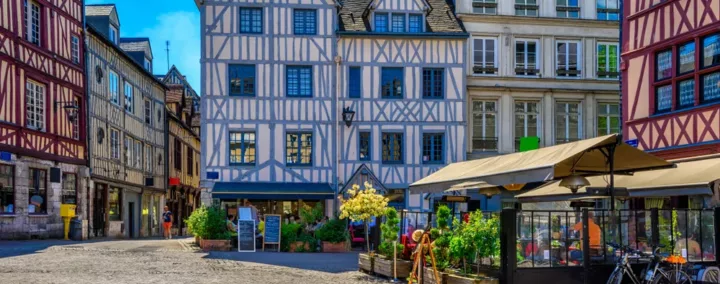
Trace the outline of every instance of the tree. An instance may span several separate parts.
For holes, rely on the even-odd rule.
[[[342,205],[340,207],[340,218],[344,220],[348,218],[353,221],[363,221],[365,229],[365,238],[368,252],[370,251],[369,238],[369,223],[372,217],[376,217],[383,216],[387,207],[388,199],[377,193],[370,183],[366,182],[364,185],[364,190],[361,190],[359,185],[355,184],[351,189],[347,191],[349,196],[347,200],[341,196],[337,196]]]
[[[382,239],[382,243],[379,245],[378,249],[380,253],[388,258],[392,258],[394,253],[396,257],[397,256],[401,255],[404,248],[404,244],[397,244],[394,246],[395,241],[397,241],[400,229],[399,224],[400,220],[398,216],[397,212],[395,208],[390,207],[386,209],[385,214],[386,218],[385,222],[381,225]]]
[[[450,265],[449,254],[449,249],[452,233],[448,226],[449,222],[452,218],[451,210],[445,205],[442,205],[438,207],[436,214],[436,221],[437,227],[432,229],[430,233],[433,243],[431,246],[436,259],[436,266],[439,271],[443,271]],[[427,261],[431,261],[430,257],[426,257]]]

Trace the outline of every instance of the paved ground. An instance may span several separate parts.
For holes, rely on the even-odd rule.
[[[209,254],[198,252],[189,239],[173,240],[98,241],[88,242],[52,241],[0,242],[0,283],[84,283],[250,283],[254,284],[269,283],[309,283],[313,284],[334,283],[379,283],[388,281],[370,277],[357,271],[357,257],[356,253],[332,254],[317,254],[213,252]]]

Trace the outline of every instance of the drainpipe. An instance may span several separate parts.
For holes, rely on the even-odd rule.
[[[337,112],[342,108],[339,108],[339,95],[341,91],[341,87],[340,80],[342,57],[338,55],[335,56],[336,70],[336,77],[335,84],[336,89],[334,98],[335,102],[335,121],[334,125],[335,129],[335,141],[334,145],[335,151],[336,162],[334,166],[334,185],[336,193],[335,200],[333,201],[334,207],[333,214],[337,215],[339,206],[339,202],[338,198],[339,192],[339,166],[341,158],[339,149],[340,137],[339,129],[340,125],[340,120]]]

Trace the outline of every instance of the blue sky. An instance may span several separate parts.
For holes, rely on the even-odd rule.
[[[187,78],[192,87],[201,95],[200,88],[200,31],[199,27],[200,21],[199,13],[193,0],[85,0],[86,4],[116,4],[120,21],[120,37],[150,37],[153,53],[154,74],[165,74],[168,68],[165,47],[165,42],[170,40],[170,66],[175,65]]]

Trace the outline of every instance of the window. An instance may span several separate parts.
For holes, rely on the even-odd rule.
[[[617,133],[621,133],[620,120],[620,108],[619,104],[615,103],[599,103],[598,105],[597,136],[601,136],[606,135]]]
[[[419,33],[423,32],[424,24],[423,17],[424,16],[415,14],[411,14],[409,15],[408,28],[408,32],[413,33]]]
[[[240,8],[240,33],[248,33],[259,34],[263,32],[263,12],[262,8]]]
[[[498,69],[496,64],[497,60],[496,45],[496,39],[492,38],[477,38],[473,40],[474,46],[473,55],[474,61],[473,74],[496,74]]]
[[[620,13],[618,2],[621,0],[597,0],[597,16],[598,20],[608,20],[615,21],[619,20],[619,11]]]
[[[152,72],[152,65],[151,61],[147,58],[144,58],[144,67],[147,71]]]
[[[434,133],[430,134],[426,133],[427,134],[423,134],[423,163],[444,163],[444,134],[438,133]]]
[[[556,116],[555,127],[555,144],[560,144],[577,141],[582,138],[582,125],[581,118],[580,103],[575,103],[557,102],[555,109]]]
[[[515,42],[515,55],[516,60],[515,65],[515,74],[519,76],[537,76],[539,72],[539,67],[537,55],[538,51],[537,49],[538,45],[537,40],[524,40],[520,39]]]
[[[387,32],[388,30],[388,14],[386,13],[374,13],[374,18],[375,32]]]
[[[255,96],[255,65],[241,65],[231,64],[228,65],[229,71],[230,92],[230,96]]]
[[[683,74],[691,72],[695,70],[695,43],[696,42],[692,41],[680,46],[678,50],[679,54],[678,70],[678,74]]]
[[[125,102],[124,106],[126,111],[130,113],[133,113],[133,87],[130,83],[126,81],[124,85],[124,90]]]
[[[359,155],[358,159],[362,161],[367,161],[371,160],[371,132],[367,131],[362,131],[360,132],[359,133]]]
[[[497,1],[495,0],[474,0],[472,1],[473,13],[484,14],[496,14],[497,10]]]
[[[188,145],[187,148],[187,164],[186,173],[191,176],[193,175],[194,161],[194,151],[192,147]]]
[[[312,89],[312,66],[288,66],[287,69],[286,79],[287,85],[287,97],[312,97],[313,94]]]
[[[663,80],[672,77],[672,50],[665,50],[667,51],[660,52],[656,54],[656,68],[655,72],[657,81]]]
[[[111,25],[110,24],[109,31],[109,37],[110,41],[116,44],[118,43],[118,29],[115,27]]]
[[[703,68],[719,65],[720,63],[720,34],[715,34],[706,37],[702,39],[703,45],[703,53],[702,51],[703,59]]]
[[[119,78],[117,74],[113,71],[109,71],[108,74],[108,83],[110,98],[110,102],[116,105],[120,105],[119,96]]]
[[[515,15],[520,16],[538,16],[538,11],[539,7],[537,3],[537,0],[515,0]]]
[[[43,131],[45,124],[45,86],[32,80],[27,80],[26,85],[26,97],[27,127],[33,129]]]
[[[77,204],[77,188],[76,175],[71,173],[63,173],[62,178],[63,182],[61,202],[63,204]]]
[[[148,125],[152,125],[152,102],[149,100],[145,100],[144,103],[144,111],[145,123]]]
[[[108,215],[109,221],[122,221],[121,208],[121,204],[120,193],[121,189],[113,187],[109,189],[108,196],[108,204],[109,202]]]
[[[538,102],[515,102],[515,149],[519,150],[520,138],[525,137],[539,137],[540,132],[539,123],[539,113]]]
[[[399,164],[403,162],[403,133],[382,133],[382,163],[397,163]]]
[[[14,167],[9,165],[0,165],[0,214],[11,214],[15,213],[15,209],[14,182]]]
[[[695,100],[695,84],[694,77],[688,80],[680,81],[678,85],[678,94],[677,107],[678,109],[690,107],[694,106]]]
[[[30,168],[29,171],[29,178],[28,199],[29,203],[28,208],[28,213],[33,214],[47,214],[47,208],[46,206],[47,202],[46,179],[46,172],[45,170]]]
[[[131,167],[134,159],[133,150],[133,139],[131,138],[126,134],[125,133],[124,140],[124,148],[123,148],[125,153],[124,160],[124,164]]]
[[[174,146],[173,150],[174,156],[174,168],[178,171],[182,169],[182,144],[179,138],[175,137],[174,140]]]
[[[254,165],[256,161],[256,138],[254,132],[230,132],[230,165]]]
[[[557,69],[556,67],[558,77],[579,77],[581,73],[580,43],[575,41],[558,41],[557,44]]]
[[[32,43],[37,46],[41,46],[41,8],[39,4],[34,1],[29,0],[25,0],[24,5],[24,17],[25,35],[26,39]]]
[[[473,117],[472,150],[490,151],[494,151],[498,150],[497,123],[497,119],[496,101],[473,101],[472,107]]]
[[[361,71],[361,67],[349,67],[348,88],[350,98],[361,98],[361,88],[362,80]]]
[[[308,166],[312,165],[312,150],[313,140],[312,133],[286,133],[286,161],[287,165],[298,166]]]
[[[720,97],[720,72],[715,72],[702,76],[702,102],[706,102],[717,101]]]
[[[392,14],[392,22],[391,31],[397,33],[401,33],[405,32],[405,15],[403,14]]]
[[[557,0],[556,5],[557,17],[564,18],[579,18],[580,6],[579,8],[578,0]]]
[[[598,60],[597,73],[598,78],[618,78],[619,74],[619,67],[618,60],[619,48],[617,44],[611,43],[599,43],[597,46],[597,56]]]
[[[144,151],[145,171],[148,172],[153,172],[153,161],[152,163],[153,157],[153,153],[152,146],[150,145],[146,145],[145,152]]]
[[[135,147],[133,152],[135,156],[134,159],[134,167],[138,169],[142,169],[142,160],[143,154],[142,152],[144,148],[141,141],[136,140],[134,145]]]
[[[74,105],[78,107],[76,111],[76,117],[74,121],[75,122],[71,122],[72,132],[72,138],[76,140],[80,140],[80,126],[79,126],[82,116],[83,113],[81,108],[80,99],[77,97],[73,97]]]
[[[72,34],[71,39],[71,59],[73,63],[78,64],[80,63],[80,48],[79,37]]]
[[[667,85],[656,88],[656,112],[664,112],[672,110],[672,85]]]
[[[443,98],[444,85],[444,77],[443,79],[444,72],[444,68],[423,68],[423,98]]]
[[[120,146],[119,137],[119,131],[114,129],[110,129],[110,137],[111,157],[113,159],[120,159],[120,154],[119,150]]]
[[[381,98],[403,98],[403,67],[383,67],[381,70]]]
[[[316,14],[317,10],[295,9],[294,12],[294,34],[299,35],[313,35],[317,34],[316,26],[317,26]]]

